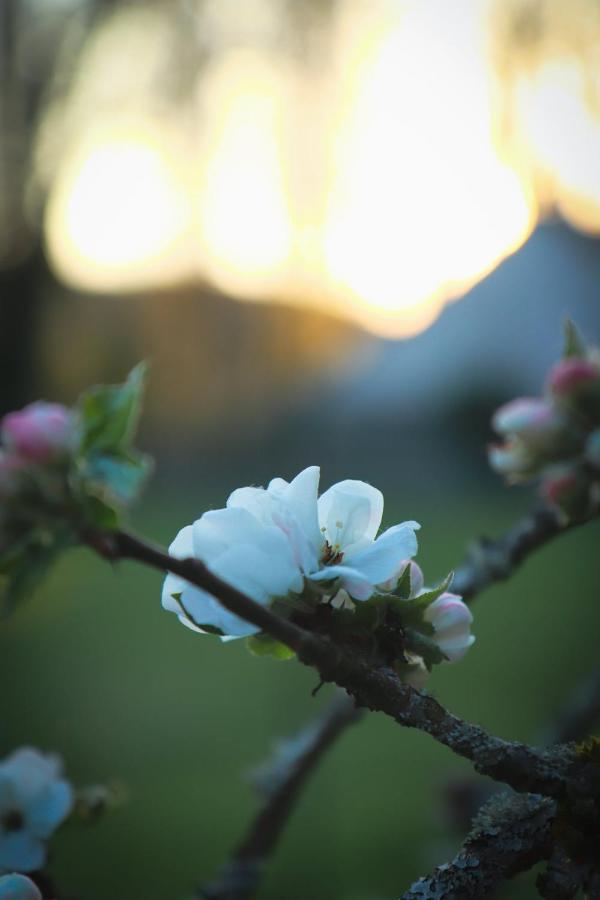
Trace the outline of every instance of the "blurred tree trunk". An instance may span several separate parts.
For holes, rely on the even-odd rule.
[[[39,309],[43,295],[50,282],[51,277],[39,239],[27,255],[10,267],[0,269],[0,414],[31,401],[39,390],[39,386],[36,382],[36,367],[34,363],[34,352],[38,338]]]

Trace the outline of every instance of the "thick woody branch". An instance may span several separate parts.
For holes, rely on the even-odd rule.
[[[437,867],[433,874],[419,879],[402,896],[402,900],[438,900],[443,897],[465,900],[487,896],[505,880],[551,856],[553,840],[551,830],[556,810],[554,801],[537,795],[524,794],[519,796],[504,796],[493,798],[481,811],[458,854],[452,862]]]
[[[509,785],[517,791],[539,793],[558,798],[571,794],[594,795],[600,793],[600,770],[592,764],[578,759],[575,749],[567,745],[545,750],[491,736],[483,728],[466,722],[451,714],[432,697],[420,693],[401,681],[392,670],[373,668],[324,637],[309,632],[260,605],[216,576],[199,559],[175,559],[163,551],[129,534],[114,532],[86,536],[87,542],[106,557],[114,560],[124,558],[134,559],[158,569],[170,571],[215,596],[227,608],[293,649],[304,664],[316,667],[323,681],[335,683],[347,690],[361,706],[386,713],[402,725],[425,731],[459,755],[469,759],[477,771]]]
[[[575,522],[566,522],[559,512],[549,507],[541,507],[517,523],[498,539],[482,538],[474,543],[466,560],[456,571],[454,576],[452,590],[466,600],[470,600],[491,584],[508,579],[514,572],[532,553],[546,544],[559,535],[583,523],[579,521]]]
[[[349,697],[339,696],[317,719],[293,738],[282,743],[277,749],[275,758],[262,767],[255,780],[264,798],[263,805],[251,823],[244,838],[213,882],[200,888],[199,896],[212,900],[242,900],[252,896],[258,887],[264,867],[275,847],[289,819],[300,792],[325,753],[345,729],[362,715]]]

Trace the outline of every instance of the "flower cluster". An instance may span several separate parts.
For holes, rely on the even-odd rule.
[[[503,443],[489,447],[489,464],[512,484],[539,478],[540,491],[545,500],[558,507],[570,518],[584,518],[600,501],[600,350],[584,346],[572,325],[568,323],[564,358],[554,366],[548,377],[543,398],[518,398],[499,408],[492,418],[493,429],[503,438]]]
[[[16,751],[0,763],[0,873],[17,872],[31,872],[43,867],[46,855],[46,842],[72,809],[74,799],[72,787],[61,775],[61,763],[56,757],[45,755],[34,749],[25,747]]]
[[[313,466],[304,470],[290,482],[275,477],[266,488],[246,487],[232,492],[225,508],[207,512],[193,524],[180,530],[169,551],[178,558],[198,557],[215,573],[263,605],[274,606],[284,615],[307,617],[326,606],[337,622],[349,621],[354,628],[354,612],[361,606],[380,610],[372,620],[380,624],[382,608],[386,615],[393,605],[398,640],[391,657],[406,661],[409,644],[403,618],[409,619],[421,642],[413,649],[421,651],[423,643],[434,644],[440,656],[435,661],[458,658],[473,641],[468,634],[471,615],[460,599],[440,589],[426,592],[420,568],[410,560],[417,553],[416,522],[409,521],[393,526],[377,536],[383,513],[383,496],[379,490],[361,481],[347,480],[334,485],[318,497],[319,467]],[[164,608],[175,613],[183,624],[197,631],[219,634],[225,639],[256,634],[259,629],[228,611],[214,597],[170,573],[164,583],[162,600]]]
[[[143,364],[134,369],[123,385],[93,387],[83,394],[73,409],[57,404],[40,401],[5,416],[0,426],[0,604],[9,609],[46,569],[62,549],[80,541],[80,532],[88,529],[116,527],[121,509],[135,496],[147,470],[147,460],[131,446],[140,405],[145,370]]]

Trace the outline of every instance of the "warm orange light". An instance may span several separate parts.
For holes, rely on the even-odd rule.
[[[46,230],[48,247],[57,272],[77,286],[94,290],[124,289],[168,282],[178,276],[190,213],[184,185],[178,183],[161,141],[147,126],[130,124],[89,134],[86,140],[67,156],[51,194],[47,210]]]
[[[446,301],[461,295],[526,240],[543,210],[555,205],[580,228],[600,231],[600,123],[587,104],[583,72],[574,57],[547,58],[516,79],[515,103],[520,139],[504,140],[488,43],[492,0],[466,0],[459,12],[446,0],[357,3],[347,0],[332,25],[330,57],[322,77],[299,78],[299,70],[268,49],[224,49],[201,71],[195,132],[176,131],[146,114],[137,118],[114,113],[106,102],[67,148],[50,194],[45,232],[53,264],[64,279],[86,289],[116,291],[171,283],[191,273],[202,274],[228,293],[253,300],[273,299],[315,305],[356,320],[372,331],[391,336],[411,335],[433,322]],[[97,53],[94,70],[85,71],[88,85],[103,84],[102,67],[108,54]],[[162,45],[146,21],[151,49],[158,54]],[[150,55],[146,61],[149,73],[157,69]],[[227,18],[218,21],[222,40]],[[136,91],[143,91],[138,69]],[[96,109],[90,95],[86,108]]]

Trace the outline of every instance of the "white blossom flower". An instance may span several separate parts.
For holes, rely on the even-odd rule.
[[[468,649],[475,641],[475,637],[470,634],[470,626],[473,620],[472,613],[460,597],[448,592],[443,592],[440,597],[428,606],[425,612],[425,619],[433,625],[435,631],[433,639],[451,663],[462,658]]]
[[[17,873],[13,873],[0,877],[0,900],[42,900],[42,895],[35,883],[25,876]]]
[[[42,754],[33,748],[24,747],[16,751],[0,763],[0,872],[32,872],[44,864],[46,853],[45,842],[69,813],[73,804],[73,792],[70,784],[61,777],[61,763],[56,757]]]
[[[169,550],[176,557],[194,556],[205,562],[213,572],[261,603],[267,605],[275,598],[301,593],[308,582],[318,586],[323,593],[332,597],[342,589],[355,601],[368,600],[377,586],[391,580],[417,551],[415,531],[420,525],[411,521],[394,526],[377,537],[383,511],[383,495],[365,482],[348,480],[334,485],[318,498],[319,468],[314,466],[304,470],[289,483],[281,478],[273,479],[267,488],[246,487],[234,491],[228,499],[226,508],[206,513],[192,525],[181,530]],[[214,598],[173,575],[168,575],[163,590],[163,607],[176,613],[184,624],[202,630],[216,630],[229,637],[255,633],[257,629],[227,611]]]

